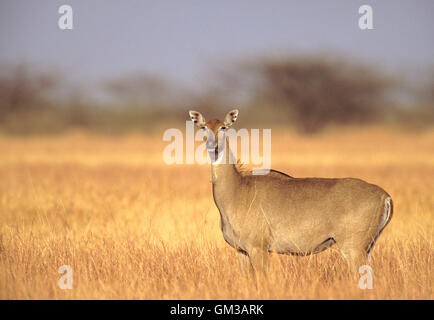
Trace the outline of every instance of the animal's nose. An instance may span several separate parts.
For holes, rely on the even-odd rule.
[[[207,149],[214,149],[216,145],[215,146],[215,141],[212,139],[207,139],[206,144]]]

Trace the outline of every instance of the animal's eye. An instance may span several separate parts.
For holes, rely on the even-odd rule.
[[[228,128],[224,126],[223,126],[219,128],[221,129],[219,130],[224,130]]]
[[[206,127],[204,126],[201,127],[202,130],[206,130]]]

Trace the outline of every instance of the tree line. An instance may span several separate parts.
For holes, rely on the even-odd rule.
[[[198,108],[206,114],[217,117],[229,107],[239,107],[243,112],[244,125],[260,127],[291,127],[305,134],[313,134],[321,131],[331,125],[387,124],[422,130],[434,124],[434,68],[427,69],[425,79],[416,84],[407,82],[397,75],[390,75],[378,68],[345,58],[312,56],[289,56],[277,59],[259,58],[250,60],[232,61],[224,66],[219,66],[205,77],[204,84],[197,89],[192,89],[159,76],[140,72],[102,81],[92,87],[92,92],[98,92],[100,97],[91,96],[90,91],[70,87],[59,72],[35,70],[29,65],[20,64],[0,67],[0,133],[11,134],[56,133],[76,128],[112,134],[134,130],[147,131],[178,123],[186,120],[186,110],[193,107]]]

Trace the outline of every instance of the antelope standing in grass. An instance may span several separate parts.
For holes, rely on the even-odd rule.
[[[224,131],[236,121],[239,111],[235,109],[229,112],[222,121],[218,120],[205,121],[204,117],[197,111],[190,111],[189,115],[195,124],[207,132],[206,139],[207,150],[212,160],[212,184],[214,201],[221,215],[221,228],[225,241],[239,252],[240,258],[249,262],[253,271],[266,271],[269,251],[284,254],[306,255],[318,253],[336,244],[353,270],[364,264],[378,237],[392,217],[393,206],[391,197],[382,188],[355,178],[295,178],[272,169],[267,175],[254,175],[241,172],[233,158]]]

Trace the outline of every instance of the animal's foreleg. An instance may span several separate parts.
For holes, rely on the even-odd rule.
[[[251,265],[252,265],[254,270],[257,274],[261,273],[265,275],[267,273],[268,269],[268,251],[261,248],[255,247],[248,251]]]
[[[238,252],[238,258],[242,274],[247,275],[245,276],[250,275],[254,273],[254,270],[249,257],[247,254],[240,252]]]

